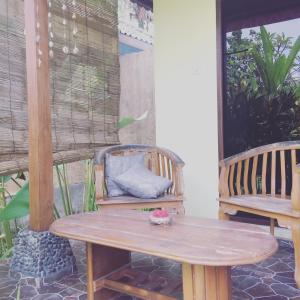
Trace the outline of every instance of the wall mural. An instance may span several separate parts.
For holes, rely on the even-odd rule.
[[[132,2],[129,0],[119,0],[119,6],[118,10],[119,18],[119,29],[121,33],[151,44],[153,44],[154,30],[154,13],[150,10],[146,10],[144,7]]]

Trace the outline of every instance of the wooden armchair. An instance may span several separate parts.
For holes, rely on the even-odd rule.
[[[141,208],[175,208],[178,214],[184,214],[183,197],[183,180],[182,169],[185,163],[175,154],[168,150],[152,146],[142,145],[122,145],[109,147],[98,153],[98,154],[95,160],[95,173],[96,195],[96,200],[101,209],[112,208],[143,209]],[[145,153],[145,163],[148,168],[156,174],[170,179],[173,183],[172,187],[168,189],[164,195],[156,199],[141,199],[129,196],[111,197],[110,199],[107,195],[105,175],[105,159],[106,153],[119,156],[130,155],[141,153]]]
[[[220,162],[220,166],[221,170],[219,184],[219,219],[229,219],[230,215],[240,211],[256,214],[270,218],[271,222],[271,231],[274,235],[274,220],[277,220],[279,224],[291,229],[295,252],[295,281],[300,288],[300,166],[296,166],[299,161],[300,141],[295,142],[282,142],[256,148],[226,159]]]

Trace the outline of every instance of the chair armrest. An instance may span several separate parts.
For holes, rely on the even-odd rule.
[[[230,168],[225,165],[222,165],[220,173],[219,182],[219,193],[221,197],[226,197],[227,199],[230,195],[228,183],[229,169]]]
[[[96,199],[97,201],[104,200],[105,183],[104,172],[104,164],[97,164],[94,166],[95,170],[95,181]]]
[[[295,210],[300,211],[300,163],[293,168],[292,191],[291,196],[292,206],[293,210]]]
[[[180,164],[179,164],[175,166],[176,170],[175,187],[175,195],[179,197],[184,195],[184,188],[183,171],[183,166]]]

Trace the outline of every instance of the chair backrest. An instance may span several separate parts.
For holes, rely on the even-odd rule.
[[[219,189],[221,196],[226,197],[238,195],[257,195],[255,194],[278,196],[282,198],[287,198],[291,195],[292,179],[292,174],[297,164],[300,160],[300,141],[294,141],[290,142],[284,142],[276,143],[256,148],[250,150],[226,159],[220,162],[221,171],[220,176]]]
[[[165,192],[168,194],[173,194],[177,196],[183,195],[183,181],[182,170],[184,163],[178,155],[169,150],[153,146],[143,145],[122,145],[120,146],[115,146],[109,147],[99,152],[96,156],[95,161],[96,187],[96,196],[97,200],[105,199],[106,194],[105,167],[105,158],[107,153],[118,156],[134,155],[140,153],[145,153],[145,163],[148,168],[157,175],[165,177],[172,181],[173,183],[172,187]]]

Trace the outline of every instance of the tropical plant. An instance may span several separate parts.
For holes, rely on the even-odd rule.
[[[13,237],[16,232],[18,228],[17,224],[12,224],[11,220],[16,218],[15,216],[21,217],[27,214],[27,205],[26,198],[28,198],[28,186],[27,182],[23,187],[18,183],[17,179],[21,179],[26,180],[23,173],[18,173],[15,177],[11,176],[0,176],[0,222],[1,226],[0,233],[0,258],[5,258],[11,255],[13,244]],[[11,196],[9,192],[5,186],[10,182],[14,182],[20,189],[14,196]]]
[[[58,182],[60,190],[61,198],[63,206],[65,217],[74,213],[69,187],[69,182],[67,168],[66,164],[62,164],[60,165],[56,165],[55,168]],[[54,209],[54,214],[56,218],[60,217],[59,213],[56,207]]]
[[[121,129],[126,127],[138,121],[140,121],[146,119],[148,115],[148,111],[145,111],[142,115],[136,118],[129,116],[131,117],[124,117],[119,120],[118,125],[118,129]]]
[[[281,35],[271,34],[262,26],[259,33],[252,31],[249,37],[243,39],[241,31],[234,33],[228,37],[227,74],[227,87],[225,111],[225,155],[229,156],[247,149],[273,142],[299,138],[300,114],[300,108],[297,103],[300,98],[300,89],[295,72],[299,72],[299,59],[298,55],[300,48],[300,36],[293,44],[291,38]]]
[[[262,49],[259,49],[258,45],[254,45],[250,52],[255,62],[258,73],[259,74],[260,86],[262,93],[270,99],[275,98],[283,92],[287,93],[295,91],[297,85],[291,77],[292,69],[294,68],[296,59],[300,49],[300,35],[289,50],[287,54],[285,53],[287,49],[283,49],[277,57],[275,55],[275,47],[273,43],[271,35],[267,31],[264,26],[261,26],[260,31],[260,35],[262,43]],[[294,85],[290,85],[291,81]]]

